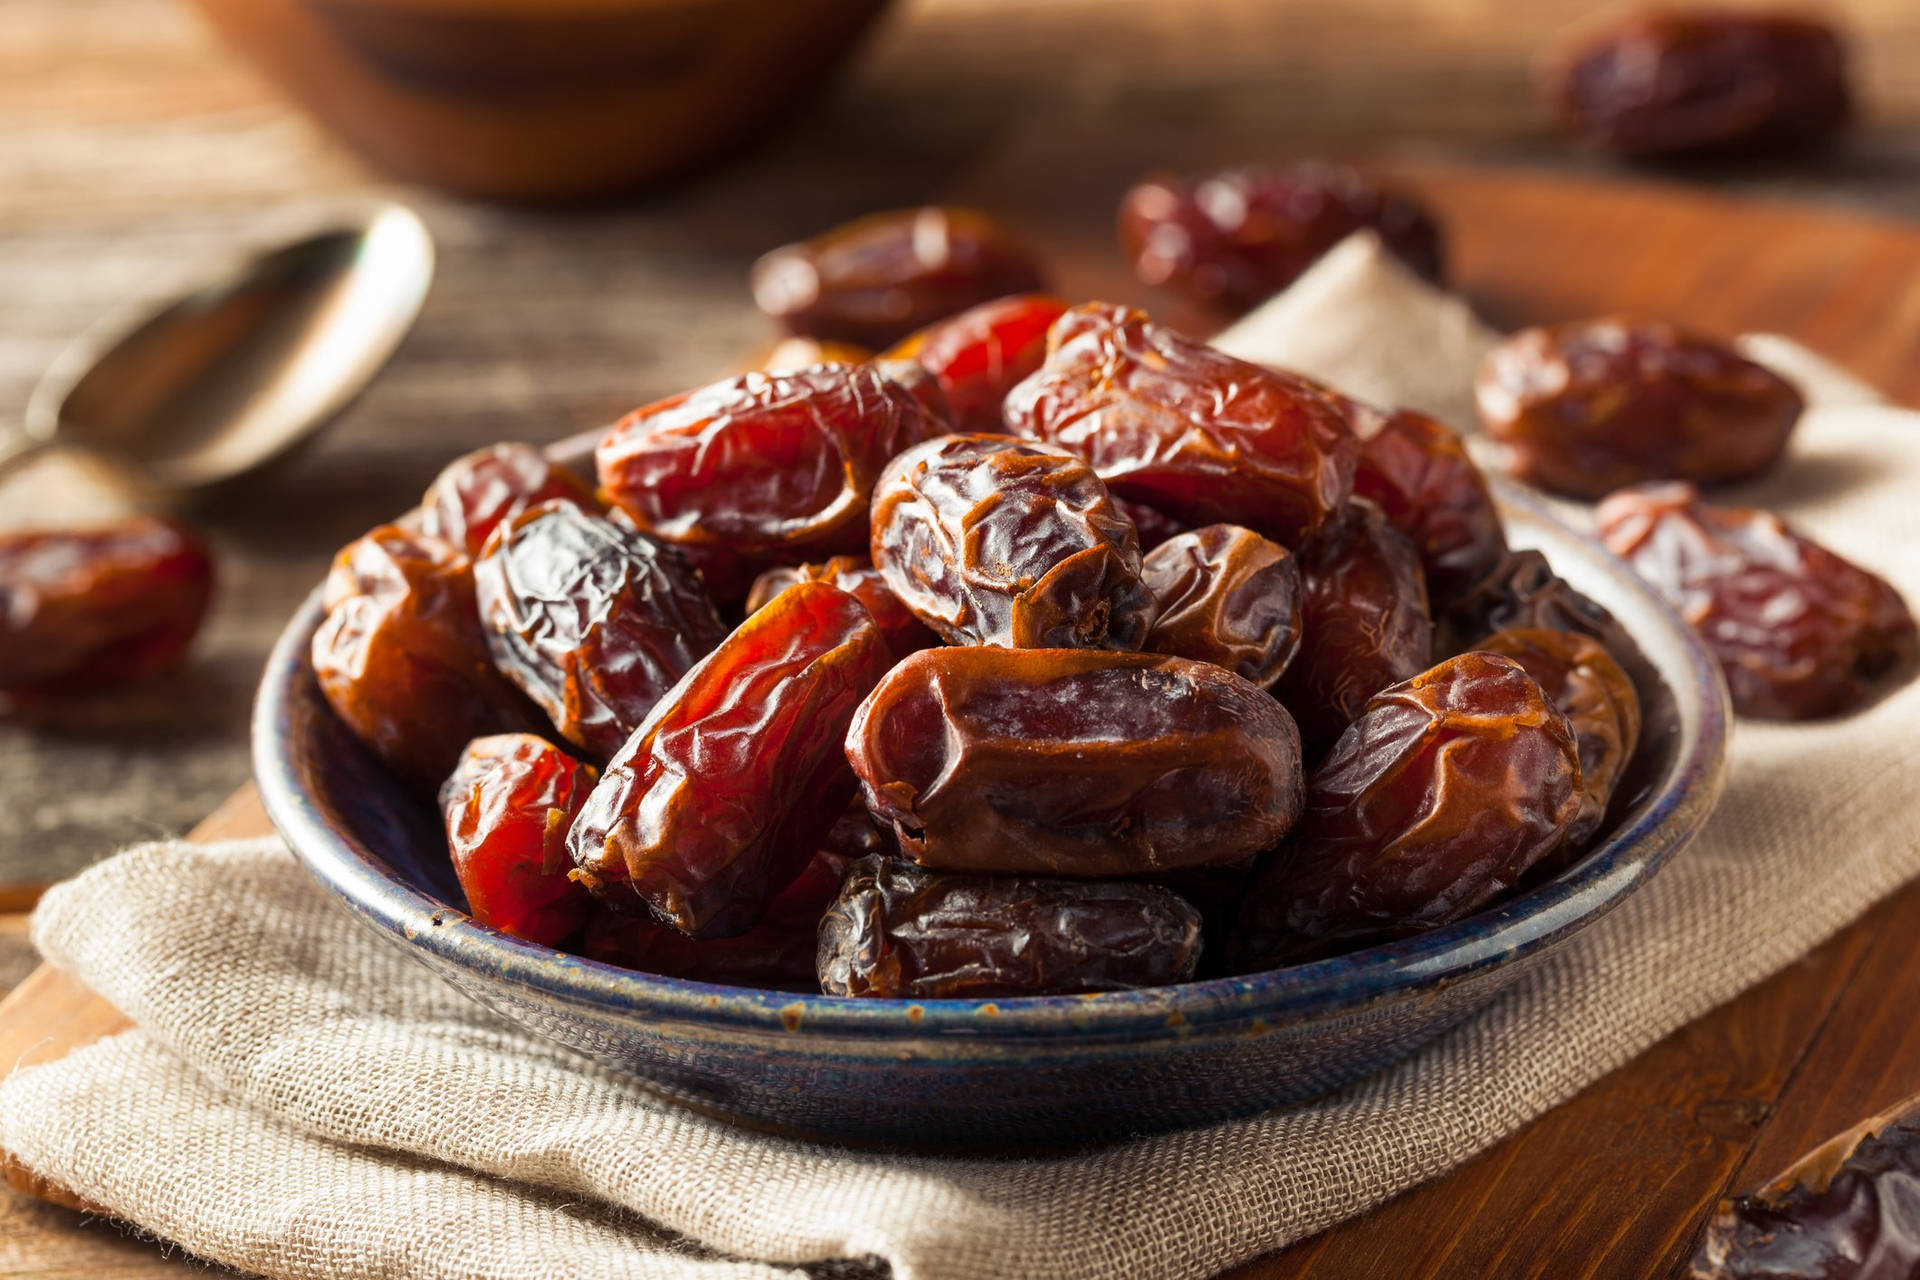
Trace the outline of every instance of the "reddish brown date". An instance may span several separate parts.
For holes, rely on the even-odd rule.
[[[1323,754],[1378,692],[1427,668],[1432,657],[1432,623],[1418,554],[1413,544],[1368,502],[1353,502],[1339,522],[1307,542],[1296,556],[1302,580],[1300,647],[1275,692],[1296,718],[1310,760]]]
[[[1580,810],[1567,834],[1566,852],[1577,852],[1599,829],[1619,782],[1639,742],[1641,719],[1638,695],[1626,671],[1596,639],[1575,632],[1540,629],[1518,629],[1499,632],[1477,643],[1476,649],[1511,659],[1539,683],[1550,701],[1567,719],[1576,736],[1583,785]]]
[[[1323,389],[1305,380],[1243,362],[1148,321],[1143,313],[1103,303],[1070,309],[1052,328],[1047,363],[1007,395],[1004,412],[1009,429],[1020,436],[1085,457],[1116,493],[1195,524],[1233,523],[1254,529],[1290,547],[1331,519],[1350,496],[1359,441]]]
[[[717,598],[739,598],[756,572],[770,565],[866,551],[868,503],[880,471],[895,454],[944,430],[904,388],[865,365],[821,365],[787,375],[749,373],[636,410],[616,425],[596,450],[600,486],[642,531],[709,557],[698,565]],[[737,584],[719,578],[744,575]]]
[[[992,433],[1002,430],[1002,403],[1013,386],[1039,369],[1046,356],[1048,331],[1068,305],[1048,295],[1027,294],[988,301],[923,329],[889,350],[888,358],[916,361],[936,379],[951,410],[949,420],[957,432]]]
[[[100,528],[20,532],[0,535],[0,693],[56,694],[124,683],[168,669],[183,657],[205,616],[213,589],[214,567],[211,552],[197,535],[177,524],[141,516]]]
[[[1594,500],[1619,487],[1659,479],[1682,479],[1704,484],[1731,482],[1763,471],[1780,458],[1803,406],[1792,384],[1721,343],[1663,324],[1633,324],[1615,318],[1523,330],[1487,354],[1476,378],[1475,391],[1481,419],[1505,454],[1507,468],[1519,478],[1566,495]]]
[[[863,557],[839,556],[822,563],[768,569],[756,579],[746,601],[746,611],[750,614],[763,607],[782,591],[803,581],[825,581],[852,595],[868,610],[896,658],[940,643],[939,637],[922,624],[887,584],[882,574]]]
[[[891,825],[904,853],[932,869],[1081,876],[1145,876],[1181,868],[1242,863],[1283,837],[1298,816],[1302,782],[1297,733],[1284,708],[1256,687],[1220,667],[1179,658],[1099,651],[957,647],[922,651],[896,666],[862,705],[845,742],[869,809]]]
[[[827,583],[809,582],[789,588],[756,613],[681,680],[611,762],[569,834],[569,848],[581,878],[597,895],[624,908],[645,909],[692,937],[738,935],[756,924],[775,895],[797,877],[847,805],[855,785],[841,748],[855,709],[884,673],[891,659],[877,627],[857,600]]]
[[[1146,504],[1131,501],[1115,496],[1114,503],[1117,510],[1135,525],[1141,551],[1144,555],[1181,533],[1187,532],[1190,526]]]
[[[1143,558],[1143,578],[1160,611],[1144,645],[1148,651],[1194,659],[1223,667],[1264,689],[1278,680],[1299,646],[1302,624],[1302,584],[1298,563],[1283,547],[1250,531],[1233,525],[1212,525],[1174,537]]]
[[[1667,157],[1714,153],[1754,153],[1792,150],[1827,140],[1846,123],[1852,113],[1843,46],[1835,29],[1809,16],[1695,8],[1648,10],[1634,14],[1569,46],[1547,70],[1562,127],[1586,143],[1630,157]]]
[[[954,413],[942,386],[932,373],[917,361],[881,356],[871,362],[875,371],[892,381],[908,392],[920,406],[928,421],[937,424],[940,432],[951,430]]]
[[[750,281],[756,304],[794,334],[884,348],[928,324],[990,299],[1045,288],[1037,256],[1012,230],[987,214],[960,208],[929,206],[868,215],[805,241],[772,250],[753,265]]]
[[[1531,676],[1509,658],[1468,652],[1376,695],[1309,780],[1305,811],[1293,838],[1277,850],[1250,887],[1233,945],[1238,962],[1248,968],[1290,963],[1447,924],[1478,910],[1514,886],[1532,866],[1558,849],[1578,816],[1582,785],[1574,731]]]
[[[898,862],[875,859],[856,865],[819,926],[817,971],[821,989],[831,995],[920,999],[962,999],[1079,993],[1164,985],[1188,980],[1196,967],[1201,945],[1199,913],[1169,890],[1146,884],[938,874]]]
[[[470,556],[478,556],[496,526],[525,510],[551,500],[567,500],[592,513],[602,509],[587,481],[549,460],[533,445],[503,442],[467,455],[445,467],[428,489],[421,505],[420,531],[455,545]]]
[[[1135,528],[1115,510],[1107,488],[1082,459],[1004,436],[953,435],[931,440],[902,454],[888,466],[873,496],[871,558],[893,592],[922,622],[951,643],[1033,648],[1097,647],[1138,650],[1153,619],[1154,601],[1140,578],[1140,559]]]
[[[336,558],[322,593],[327,615],[312,639],[311,664],[325,698],[338,716],[387,766],[422,785],[437,786],[448,776],[469,740],[500,732],[529,729],[539,722],[538,711],[492,667],[477,609],[471,560],[451,544],[391,525],[379,527],[342,550]]]
[[[1349,168],[1309,162],[1280,166],[1254,166],[1223,170],[1194,180],[1156,174],[1137,185],[1123,197],[1118,218],[1121,246],[1142,283],[1173,288],[1202,303],[1232,310],[1245,310],[1285,288],[1329,249],[1359,229],[1372,229],[1392,252],[1427,280],[1439,281],[1444,273],[1440,226],[1419,202]]]
[[[1429,416],[1407,409],[1389,413],[1349,400],[1350,416],[1361,442],[1354,482],[1354,495],[1372,501],[1395,527],[1410,538],[1418,551],[1433,607],[1437,610],[1495,569],[1506,549],[1504,530],[1486,482],[1458,435]]]
[[[569,877],[574,866],[566,850],[566,832],[594,784],[596,771],[532,734],[505,734],[476,739],[467,746],[439,795],[452,862],[472,915],[482,923],[539,945],[558,946],[584,924],[593,905],[591,896]]]
[[[1893,683],[1910,677],[1920,648],[1914,617],[1890,583],[1801,535],[1769,512],[1708,505],[1690,485],[1648,485],[1612,495],[1596,511],[1597,524],[1607,548],[1624,559],[1693,624],[1719,663],[1739,714],[1767,719],[1805,719],[1846,714],[1871,700]]]
[[[692,566],[671,546],[651,539],[618,520],[599,517],[561,499],[527,509],[500,524],[473,568],[477,601],[495,668],[539,704],[562,736],[601,760],[616,753],[668,689],[727,635]]]

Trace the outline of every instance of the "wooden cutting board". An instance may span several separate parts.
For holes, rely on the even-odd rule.
[[[1920,1088],[1920,1023],[1909,1015],[1920,995],[1920,886],[1911,887],[1796,965],[1674,1036],[1466,1165],[1366,1215],[1232,1273],[1236,1280],[1351,1277],[1651,1277],[1683,1267],[1710,1206],[1724,1193],[1765,1181],[1800,1151]],[[1660,185],[1595,183],[1511,173],[1412,170],[1407,177],[1430,195],[1455,236],[1455,279],[1491,322],[1508,325],[1614,311],[1679,320],[1716,331],[1771,330],[1797,338],[1907,403],[1920,402],[1920,228],[1794,208],[1738,203]],[[13,1167],[8,1178],[22,1191],[0,1206],[0,1271],[13,1275],[184,1276],[195,1265],[43,1202],[72,1199]],[[0,1005],[0,1062],[47,1062],[125,1025],[114,1011],[69,978],[42,968]],[[251,788],[244,789],[193,833],[204,840],[260,833],[268,828]]]

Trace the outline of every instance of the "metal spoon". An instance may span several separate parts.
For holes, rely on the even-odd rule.
[[[411,210],[389,203],[352,222],[236,263],[177,300],[110,316],[83,335],[51,365],[34,391],[20,428],[0,431],[0,475],[50,447],[74,447],[105,457],[151,487],[175,492],[205,487],[248,471],[285,451],[339,414],[386,362],[416,318],[433,275],[434,251],[426,228]]]

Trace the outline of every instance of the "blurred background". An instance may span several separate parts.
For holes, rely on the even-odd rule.
[[[409,506],[448,458],[496,439],[548,441],[746,364],[773,334],[746,290],[746,268],[761,252],[867,211],[932,201],[974,204],[1003,215],[1058,255],[1063,293],[1128,288],[1110,231],[1119,195],[1146,171],[1304,157],[1349,158],[1390,172],[1464,166],[1690,186],[1850,209],[1885,219],[1920,219],[1920,3],[1858,0],[1823,8],[1848,37],[1858,122],[1834,144],[1784,158],[1632,167],[1563,138],[1540,86],[1542,58],[1571,32],[1612,14],[1579,0],[898,0],[204,0],[0,0],[0,414],[16,415],[48,362],[103,312],[180,286],[200,266],[391,197],[418,209],[439,245],[439,272],[419,322],[388,369],[327,435],[292,461],[186,509],[220,551],[221,594],[192,662],[161,683],[0,720],[0,886],[51,881],[132,838],[183,831],[246,778],[246,706],[270,641],[341,543]],[[0,482],[0,524],[66,516],[116,501],[55,459]],[[652,180],[562,208],[486,201],[415,181],[418,176],[521,197],[621,185],[595,169],[612,146]]]

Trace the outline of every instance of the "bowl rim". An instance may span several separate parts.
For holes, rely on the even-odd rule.
[[[253,770],[269,818],[300,862],[345,905],[396,942],[522,995],[654,1022],[773,1037],[861,1042],[967,1038],[1038,1040],[1068,1037],[1075,1045],[1124,1042],[1231,1027],[1258,1032],[1352,1013],[1370,1004],[1403,1000],[1534,953],[1602,917],[1688,843],[1712,810],[1724,782],[1730,713],[1720,670],[1689,625],[1617,559],[1617,575],[1667,627],[1684,657],[1687,680],[1670,683],[1675,700],[1695,700],[1693,724],[1681,715],[1674,758],[1654,787],[1607,841],[1559,876],[1499,905],[1413,937],[1279,970],[1127,991],[992,999],[874,999],[760,990],[647,974],[536,945],[492,929],[407,882],[354,836],[331,826],[299,784],[292,707],[300,680],[309,679],[308,650],[321,616],[319,587],[308,597],[275,643],[255,702],[252,729]],[[1499,502],[1597,548],[1535,495],[1491,476]]]

